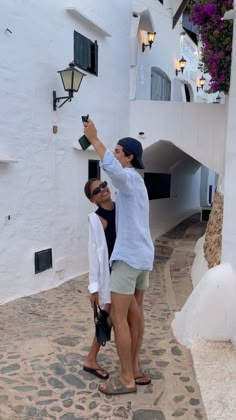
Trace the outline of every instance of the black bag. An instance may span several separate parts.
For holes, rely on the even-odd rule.
[[[111,331],[112,325],[111,320],[108,313],[99,306],[94,305],[94,315],[95,329],[95,333],[98,343],[99,343],[103,346],[105,346],[106,342],[111,340]]]

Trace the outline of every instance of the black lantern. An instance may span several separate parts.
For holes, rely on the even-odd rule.
[[[181,72],[183,73],[184,70],[187,62],[184,58],[183,55],[179,61],[179,69],[176,69],[176,76],[178,76],[178,73]]]
[[[149,47],[151,49],[153,43],[156,35],[156,32],[147,32],[148,42],[148,44],[142,43],[142,52],[144,52],[146,47]]]
[[[81,73],[78,69],[75,68],[75,65],[72,61],[69,65],[69,67],[63,70],[57,72],[61,75],[61,77],[63,85],[65,91],[68,92],[68,96],[62,97],[57,97],[56,95],[56,91],[53,91],[53,109],[54,111],[58,108],[62,107],[67,101],[71,101],[73,97],[74,92],[78,92],[80,85],[85,74]],[[65,99],[65,100],[61,105],[57,106],[57,102],[60,102],[61,99]]]
[[[197,86],[197,92],[201,87],[202,91],[205,84],[206,79],[205,79],[203,75],[202,75],[200,79],[199,80],[199,86]]]

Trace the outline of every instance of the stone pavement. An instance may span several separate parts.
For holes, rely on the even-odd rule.
[[[54,289],[16,300],[0,307],[0,329],[1,333],[0,354],[0,420],[27,420],[31,419],[76,420],[98,419],[109,420],[121,418],[131,420],[168,420],[178,418],[185,420],[203,419],[207,418],[204,410],[189,351],[175,340],[171,328],[171,323],[175,311],[179,311],[191,291],[190,269],[194,257],[193,250],[196,241],[204,232],[205,224],[194,217],[188,219],[157,240],[155,244],[156,248],[155,265],[150,280],[150,287],[145,297],[145,313],[146,327],[141,358],[143,370],[153,379],[149,386],[139,386],[137,394],[110,397],[102,394],[96,389],[100,380],[81,370],[94,332],[92,316],[87,289],[87,274],[72,280]],[[109,371],[111,377],[117,374],[118,362],[113,336],[112,341],[103,348],[100,355],[100,364]]]

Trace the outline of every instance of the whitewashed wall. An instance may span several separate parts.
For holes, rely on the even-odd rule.
[[[130,133],[135,137],[140,132],[145,132],[144,136],[141,138],[144,149],[159,140],[168,140],[192,157],[210,169],[218,173],[222,174],[224,170],[225,141],[226,133],[226,106],[222,105],[191,103],[168,102],[156,101],[146,101],[139,100],[130,102]]]
[[[235,142],[236,134],[236,121],[235,117],[236,109],[236,39],[235,41],[236,33],[236,19],[234,19],[234,32],[232,56],[231,79],[231,83],[229,96],[228,125],[226,145],[226,159],[224,183],[224,212],[222,238],[222,262],[229,262],[232,266],[235,274],[236,272],[236,262],[235,258],[236,248],[236,218],[235,220],[236,208],[235,179],[236,175],[236,146]],[[236,322],[235,324],[236,315],[235,304],[232,315],[233,319],[232,340],[236,347]],[[236,0],[234,3],[234,7],[236,10]],[[236,297],[234,295],[234,303]],[[236,282],[236,275],[234,279]]]
[[[145,100],[150,100],[151,82],[151,68],[154,67],[160,68],[170,79],[172,83],[171,95],[172,101],[186,101],[184,89],[184,84],[187,84],[191,95],[191,101],[198,102],[213,102],[217,95],[213,94],[208,94],[204,91],[207,89],[209,77],[205,75],[206,81],[204,90],[201,89],[197,91],[196,87],[202,74],[198,68],[199,57],[198,54],[198,49],[196,45],[187,34],[183,35],[182,18],[180,18],[174,29],[172,29],[173,17],[176,10],[180,3],[179,1],[175,1],[165,0],[163,5],[157,0],[141,0],[134,2],[150,11],[150,18],[153,22],[156,33],[156,37],[151,49],[146,48],[144,53],[140,47],[137,49],[137,69],[136,92],[136,99]],[[187,61],[184,73],[179,72],[176,77],[175,69],[180,67],[178,61],[183,56]]]
[[[96,154],[92,151],[83,152],[72,147],[82,133],[81,115],[89,113],[96,123],[101,138],[111,147],[117,139],[128,134],[138,137],[139,131],[144,131],[143,146],[145,148],[162,139],[171,141],[191,156],[218,172],[222,172],[224,151],[225,119],[224,107],[210,108],[186,108],[189,104],[151,103],[147,101],[129,101],[130,76],[129,71],[131,62],[129,38],[133,7],[130,0],[95,1],[63,0],[43,2],[39,0],[28,2],[21,0],[3,1],[1,5],[0,24],[0,51],[2,59],[0,63],[1,86],[0,105],[0,125],[1,129],[0,158],[0,303],[49,288],[87,271],[87,213],[94,208],[83,195],[83,187],[86,180],[88,159],[96,159]],[[64,69],[73,58],[73,34],[74,30],[99,43],[99,77],[87,75],[74,99],[55,112],[52,108],[52,91],[56,89],[58,97],[64,94],[58,70]],[[174,75],[175,61],[181,54],[179,27],[174,31],[170,30],[172,13],[168,9],[172,5],[167,0],[164,7],[156,0],[141,1],[150,11],[157,33],[157,40],[151,51],[140,52],[140,44],[137,51],[140,68],[142,59],[144,68],[149,72],[151,66],[160,67],[170,75]],[[51,247],[53,254],[53,269],[34,275],[34,252]],[[112,36],[108,38],[92,24],[70,14],[65,10],[72,6]],[[198,203],[194,194],[188,203],[179,203],[178,209],[186,210]],[[186,180],[186,189],[193,183],[197,187],[198,179],[196,174],[194,180]],[[177,216],[171,213],[166,228],[177,220]],[[17,163],[6,162],[7,157],[17,160]],[[59,132],[53,135],[52,129],[55,124]],[[140,89],[140,73],[135,83]],[[145,78],[145,93],[150,89]],[[184,171],[175,178],[177,184]],[[155,207],[151,219],[155,216]]]
[[[18,163],[0,163],[0,302],[54,286],[87,270],[87,212],[92,209],[83,194],[83,186],[87,178],[87,156],[97,156],[92,152],[84,153],[72,148],[72,144],[82,133],[81,115],[88,113],[97,123],[101,137],[108,143],[127,133],[129,117],[128,95],[129,75],[129,47],[127,42],[130,26],[131,2],[124,0],[104,1],[67,1],[63,0],[43,2],[39,0],[28,2],[17,0],[1,2],[0,27],[0,54],[2,58],[0,64],[1,85],[0,106],[0,125],[1,129],[0,158],[8,156],[18,160]],[[84,78],[79,92],[72,101],[55,112],[52,107],[52,91],[56,90],[59,97],[65,95],[58,71],[66,67],[73,58],[73,33],[74,29],[93,40],[97,39],[99,46],[99,77],[88,75]],[[52,247],[54,268],[40,274],[34,275],[34,252]],[[70,15],[66,10],[67,6],[75,7],[105,29],[113,36],[105,37],[90,25]],[[61,272],[55,272],[58,259],[63,268]],[[58,126],[58,134],[52,134],[53,124]],[[122,21],[122,31],[117,23]]]

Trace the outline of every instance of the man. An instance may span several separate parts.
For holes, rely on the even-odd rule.
[[[114,248],[110,260],[112,264],[111,283],[111,317],[113,325],[117,350],[121,366],[120,376],[113,381],[100,384],[98,389],[103,393],[111,395],[137,392],[135,380],[137,366],[133,361],[141,344],[142,337],[136,342],[131,341],[131,335],[128,322],[128,313],[134,294],[141,307],[144,290],[148,287],[148,272],[153,268],[154,248],[149,229],[149,205],[147,192],[142,178],[135,169],[143,169],[142,154],[142,145],[138,140],[128,137],[119,140],[115,148],[114,154],[106,148],[97,135],[97,131],[92,121],[84,122],[84,134],[93,146],[101,159],[101,166],[110,178],[112,183],[118,190],[116,198],[116,230],[117,236]]]

